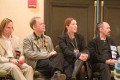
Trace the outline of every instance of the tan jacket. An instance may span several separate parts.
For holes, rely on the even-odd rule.
[[[6,51],[8,47],[9,46],[5,45],[5,41],[2,36],[1,38],[0,36],[0,64],[2,64],[8,62],[9,62],[9,58],[5,56],[7,53],[7,51]],[[21,51],[21,54],[19,58],[21,60],[25,59],[24,58],[22,48],[20,46],[19,38],[15,36],[12,36],[11,40],[13,49],[13,54],[14,58],[16,58],[16,54],[15,50],[19,48],[20,51],[21,49],[20,53]]]
[[[40,52],[39,43],[38,45],[37,40],[34,34],[33,34],[29,36],[24,39],[23,44],[23,51],[25,55],[27,64],[28,64],[33,67],[34,70],[36,66],[36,62],[41,59],[46,59],[50,57],[48,54],[49,54],[49,51],[50,53],[53,49],[53,44],[50,37],[45,35],[44,36],[46,40],[45,45],[46,43],[48,53],[45,54]]]

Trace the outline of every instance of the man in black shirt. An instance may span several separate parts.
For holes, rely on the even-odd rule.
[[[93,71],[93,72],[97,72],[96,71],[101,73],[101,76],[102,80],[111,80],[111,76],[109,75],[111,75],[110,70],[113,70],[114,68],[114,64],[118,61],[115,59],[117,59],[119,55],[118,54],[116,46],[113,40],[109,37],[110,35],[110,30],[111,32],[110,25],[106,22],[102,22],[97,25],[98,35],[99,33],[98,37],[97,37],[89,42],[88,46],[90,53],[91,58],[90,59],[92,65]]]

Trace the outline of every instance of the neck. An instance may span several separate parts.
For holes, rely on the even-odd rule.
[[[12,35],[3,34],[3,35],[6,39],[10,39],[8,38]]]
[[[40,33],[36,32],[35,33],[38,37],[42,37],[41,36],[43,33],[38,32]]]
[[[74,33],[67,32],[68,35],[70,39],[71,39],[75,38]]]
[[[102,40],[106,40],[106,36],[104,34],[100,34],[100,39]]]

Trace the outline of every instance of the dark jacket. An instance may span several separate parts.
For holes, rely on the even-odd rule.
[[[72,72],[70,72],[71,70],[71,66],[74,66],[75,61],[78,59],[81,53],[82,52],[87,53],[89,56],[89,51],[88,50],[85,46],[85,44],[84,37],[82,35],[75,33],[75,36],[77,44],[77,48],[78,48],[80,53],[77,55],[76,56],[73,50],[74,50],[73,44],[72,46],[71,40],[68,36],[67,34],[64,34],[58,37],[59,44],[60,48],[61,49],[63,54],[64,54],[64,61],[65,59],[64,64],[64,69],[66,69],[66,71],[67,74],[72,74]],[[91,78],[91,68],[90,64],[86,61],[85,63],[86,63],[87,70],[89,78]],[[67,71],[68,70],[69,68],[69,71]]]
[[[88,54],[90,53],[88,51],[86,47],[85,49],[85,45],[84,38],[82,35],[75,33],[76,43],[77,41],[77,46],[80,52],[78,55],[75,54],[73,50],[74,50],[74,48],[71,42],[71,40],[68,36],[67,34],[64,34],[58,37],[59,45],[64,55],[65,59],[68,63],[73,63],[74,59],[80,58],[79,57],[81,52],[84,52]]]
[[[96,37],[98,38],[93,39],[89,42],[88,47],[90,54],[91,58],[90,56],[91,63],[94,63],[92,64],[97,63],[106,63],[104,62],[108,59],[102,55],[103,50],[102,47],[103,49],[102,45],[103,46],[101,42],[100,37]],[[110,49],[109,53],[112,60],[112,58],[110,46],[113,45],[111,46],[116,46],[113,40],[109,37],[108,36],[106,40],[109,46],[109,51]],[[116,59],[120,56],[119,55],[117,51],[116,50],[117,54],[117,58]]]

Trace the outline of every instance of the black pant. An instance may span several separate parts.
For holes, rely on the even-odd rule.
[[[93,65],[93,72],[100,72],[101,74],[101,76],[102,80],[111,80],[111,68],[113,71],[113,66],[110,66],[104,63],[96,63],[94,64]]]
[[[58,70],[62,72],[63,72],[63,64],[64,58],[62,53],[57,53],[59,54],[55,55],[48,59],[42,59],[37,61],[36,70],[37,70],[43,74],[43,75],[48,76],[50,75],[52,76],[53,75],[56,70]],[[51,74],[52,74],[52,75],[51,75]]]

